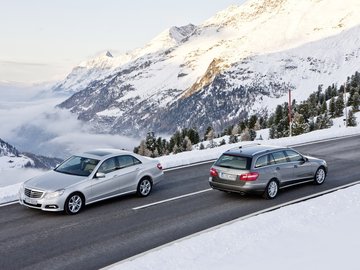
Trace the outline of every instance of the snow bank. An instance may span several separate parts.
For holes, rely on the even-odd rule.
[[[278,270],[285,269],[299,270],[308,269],[358,269],[357,255],[360,248],[360,233],[358,229],[360,225],[360,184],[356,186],[307,201],[243,220],[237,220],[199,234],[193,237],[174,242],[165,246],[107,268],[113,270],[138,270],[155,269],[159,270],[194,269],[219,270],[234,269],[261,270],[265,268]]]

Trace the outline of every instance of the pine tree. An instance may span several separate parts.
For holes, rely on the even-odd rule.
[[[307,108],[309,112],[309,117],[312,117],[317,115],[317,109],[316,111],[317,105],[317,101],[316,96],[314,93],[310,95],[306,103],[307,103]]]
[[[308,107],[310,107],[308,102],[304,102],[300,103],[297,110],[299,114],[300,113],[304,117],[305,121],[309,121],[308,120],[312,115],[311,111],[310,113],[310,108]]]
[[[343,111],[345,107],[343,96],[341,93],[336,100],[335,105],[336,103],[335,116],[338,117],[339,117],[343,115]]]
[[[248,128],[244,128],[246,129],[242,132],[241,137],[241,141],[250,141],[251,139],[250,137],[249,130]]]
[[[245,121],[240,121],[239,126],[240,130],[238,131],[241,133],[246,129],[246,125]]]
[[[152,157],[159,157],[159,153],[157,149],[155,149],[151,156]]]
[[[257,134],[255,130],[254,129],[250,129],[249,132],[249,136],[251,141],[254,141],[256,138]]]
[[[357,89],[355,87],[351,87],[350,89],[349,96],[347,104],[347,106],[353,106],[353,102],[355,93],[357,93]]]
[[[255,132],[256,130],[260,130],[261,128],[260,120],[258,119],[255,124],[254,128]]]
[[[321,125],[321,129],[323,129],[330,128],[333,124],[333,123],[329,116],[327,112],[326,112],[323,117]]]
[[[327,100],[331,99],[332,95],[332,89],[330,85],[325,91],[325,100]]]
[[[325,99],[321,105],[321,110],[320,110],[323,115],[326,111],[327,113],[327,101],[326,103]]]
[[[146,143],[146,147],[151,153],[155,153],[154,152],[156,148],[156,139],[154,133],[155,132],[148,132],[146,138],[145,145]]]
[[[210,129],[208,133],[206,134],[206,138],[209,142],[209,144],[210,148],[214,148],[215,146],[214,138],[215,136],[213,129]]]
[[[219,146],[225,145],[226,143],[225,139],[222,139],[219,144]]]
[[[276,125],[280,124],[279,123],[283,118],[283,109],[281,105],[277,105],[275,112],[274,119],[274,124]]]
[[[179,146],[175,144],[172,150],[173,153],[176,154],[181,152],[181,150]]]
[[[249,129],[253,129],[254,128],[256,123],[258,119],[257,115],[252,115],[249,120],[249,121],[248,125]]]
[[[192,128],[188,130],[188,136],[192,144],[198,144],[200,142],[200,138],[199,134],[195,128]]]
[[[331,127],[333,123],[332,122],[332,121],[326,112],[325,114],[321,115],[318,116],[316,120],[315,127],[315,129],[325,129]]]
[[[330,100],[329,107],[329,112],[331,117],[334,118],[336,115],[336,106],[335,99],[333,96]]]
[[[353,96],[352,102],[353,102],[352,106],[352,110],[355,112],[359,111],[360,107],[360,97],[359,92],[355,92]]]
[[[189,137],[185,136],[185,137],[182,144],[182,150],[185,151],[191,151],[192,149],[192,145],[190,140]]]
[[[237,137],[239,133],[239,129],[238,125],[234,125],[233,130],[232,128],[231,134],[229,140],[229,142],[230,144],[238,142],[238,137]]]
[[[349,111],[347,122],[348,120],[347,124],[348,126],[352,126],[353,127],[357,126],[357,124],[356,117],[354,115],[352,110]]]
[[[275,135],[276,132],[275,127],[276,126],[272,125],[269,130],[269,138],[271,139],[275,139],[276,138]]]
[[[302,134],[308,132],[309,128],[309,125],[306,123],[304,118],[303,115],[300,114],[296,112],[294,115],[293,121],[292,124],[292,135],[294,135],[294,136]]]
[[[152,152],[147,148],[145,140],[141,140],[138,150],[138,154],[144,156],[151,156]]]
[[[308,127],[308,132],[314,131],[316,128],[315,121],[314,123],[314,118],[310,118],[312,119],[309,119],[307,123],[308,123],[309,129]]]
[[[260,125],[260,129],[264,129],[267,128],[268,122],[268,117],[266,112],[265,116],[261,117],[260,117],[259,121]]]
[[[205,140],[207,140],[207,135],[212,129],[212,127],[210,126],[208,126],[205,132],[204,139]]]

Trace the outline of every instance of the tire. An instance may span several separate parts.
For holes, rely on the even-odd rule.
[[[314,176],[314,180],[315,184],[320,185],[324,183],[326,176],[326,172],[324,168],[325,167],[319,167]]]
[[[84,200],[82,195],[78,193],[74,193],[70,195],[65,202],[64,209],[67,215],[74,215],[79,213],[82,208],[84,204]]]
[[[142,178],[138,184],[137,190],[137,194],[141,197],[145,197],[147,196],[151,193],[152,189],[152,184],[151,179],[147,178]]]
[[[279,189],[279,185],[277,181],[273,179],[268,183],[264,192],[263,197],[266,199],[273,199],[277,196]]]

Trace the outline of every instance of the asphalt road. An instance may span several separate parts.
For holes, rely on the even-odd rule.
[[[146,198],[139,198],[135,196],[126,196],[105,201],[86,207],[79,215],[69,216],[59,213],[50,213],[26,208],[17,204],[0,208],[0,269],[97,269],[127,258],[163,244],[211,227],[252,213],[264,209],[308,195],[360,180],[360,136],[298,147],[296,147],[300,152],[328,160],[329,172],[326,182],[322,186],[317,186],[310,183],[282,190],[275,200],[266,200],[256,196],[244,196],[209,190],[208,179],[210,163],[166,172],[164,181],[155,187],[152,194]],[[133,208],[191,193],[198,191],[204,191],[193,195],[135,210]]]

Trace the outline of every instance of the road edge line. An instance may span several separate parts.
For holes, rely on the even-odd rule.
[[[0,209],[2,207],[11,205],[19,203],[18,202],[18,200],[14,200],[16,201],[4,202],[6,203],[0,203]]]

